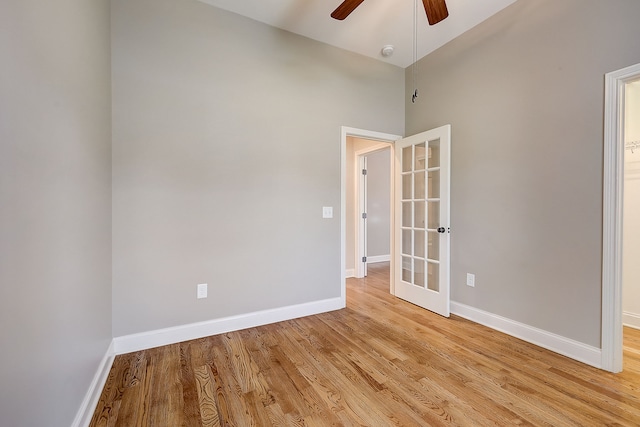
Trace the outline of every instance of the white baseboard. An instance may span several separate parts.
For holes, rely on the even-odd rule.
[[[636,329],[640,329],[640,315],[634,313],[628,312],[623,312],[623,325],[626,326]]]
[[[584,363],[601,369],[602,365],[602,350],[598,348],[591,346],[515,321],[459,303],[451,301],[451,313],[523,340],[541,347]]]
[[[390,262],[390,255],[386,254],[388,255],[371,256],[367,256],[367,263]]]
[[[116,355],[128,353],[214,335],[268,324],[345,308],[345,304],[342,298],[330,299],[291,306],[206,321],[124,336],[114,338],[115,347],[114,351]]]
[[[345,278],[351,278],[355,277],[355,269],[346,269],[345,274]]]
[[[115,357],[114,350],[114,341],[112,340],[103,358],[100,363],[83,401],[71,426],[72,427],[85,427],[89,425],[107,379]]]

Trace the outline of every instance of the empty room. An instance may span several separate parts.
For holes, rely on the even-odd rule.
[[[538,425],[561,426],[640,425],[640,280],[634,277],[634,207],[640,112],[640,3],[636,0],[345,0],[64,0],[53,2],[6,0],[0,6],[0,215],[0,426],[30,426],[390,425]],[[364,157],[383,151],[386,164],[388,248],[368,254],[366,244],[378,202],[366,194],[374,176],[361,168]]]

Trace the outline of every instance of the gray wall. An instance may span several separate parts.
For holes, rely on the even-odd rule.
[[[367,155],[367,243],[367,257],[390,256],[390,177],[390,157],[391,151],[390,148],[379,151]]]
[[[603,129],[604,73],[640,62],[640,28],[637,24],[640,8],[638,0],[547,0],[531,1],[521,0],[420,61],[418,86],[420,97],[415,105],[406,101],[406,133],[412,134],[447,123],[452,123],[451,268],[452,300],[484,310],[594,346],[600,347]],[[476,288],[465,287],[466,272],[476,273]],[[408,92],[411,79],[406,79]]]
[[[340,296],[340,125],[402,134],[404,126],[404,70],[281,31],[195,1],[145,0],[112,1],[113,85],[113,284],[114,336],[118,336]],[[209,283],[209,299],[195,300],[197,283]],[[322,219],[322,206],[334,206],[334,219]]]
[[[0,370],[0,426],[70,426],[111,340],[111,133],[109,0],[67,0],[52,2],[28,0],[5,0],[0,5],[0,186],[0,340],[2,347]]]

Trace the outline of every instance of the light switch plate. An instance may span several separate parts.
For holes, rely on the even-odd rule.
[[[475,287],[475,274],[467,273],[467,286],[474,287]]]
[[[322,210],[323,216],[323,218],[333,218],[333,207],[323,207],[323,212]]]
[[[197,287],[197,297],[198,299],[207,298],[208,290],[208,286],[205,282],[205,284],[198,284]]]

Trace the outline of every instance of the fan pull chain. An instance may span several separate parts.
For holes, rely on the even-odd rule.
[[[413,55],[412,76],[414,91],[412,95],[412,103],[415,103],[418,97],[417,82],[417,55],[418,57],[417,48],[418,39],[417,28],[417,11],[418,5],[417,0],[414,0],[413,19]]]

